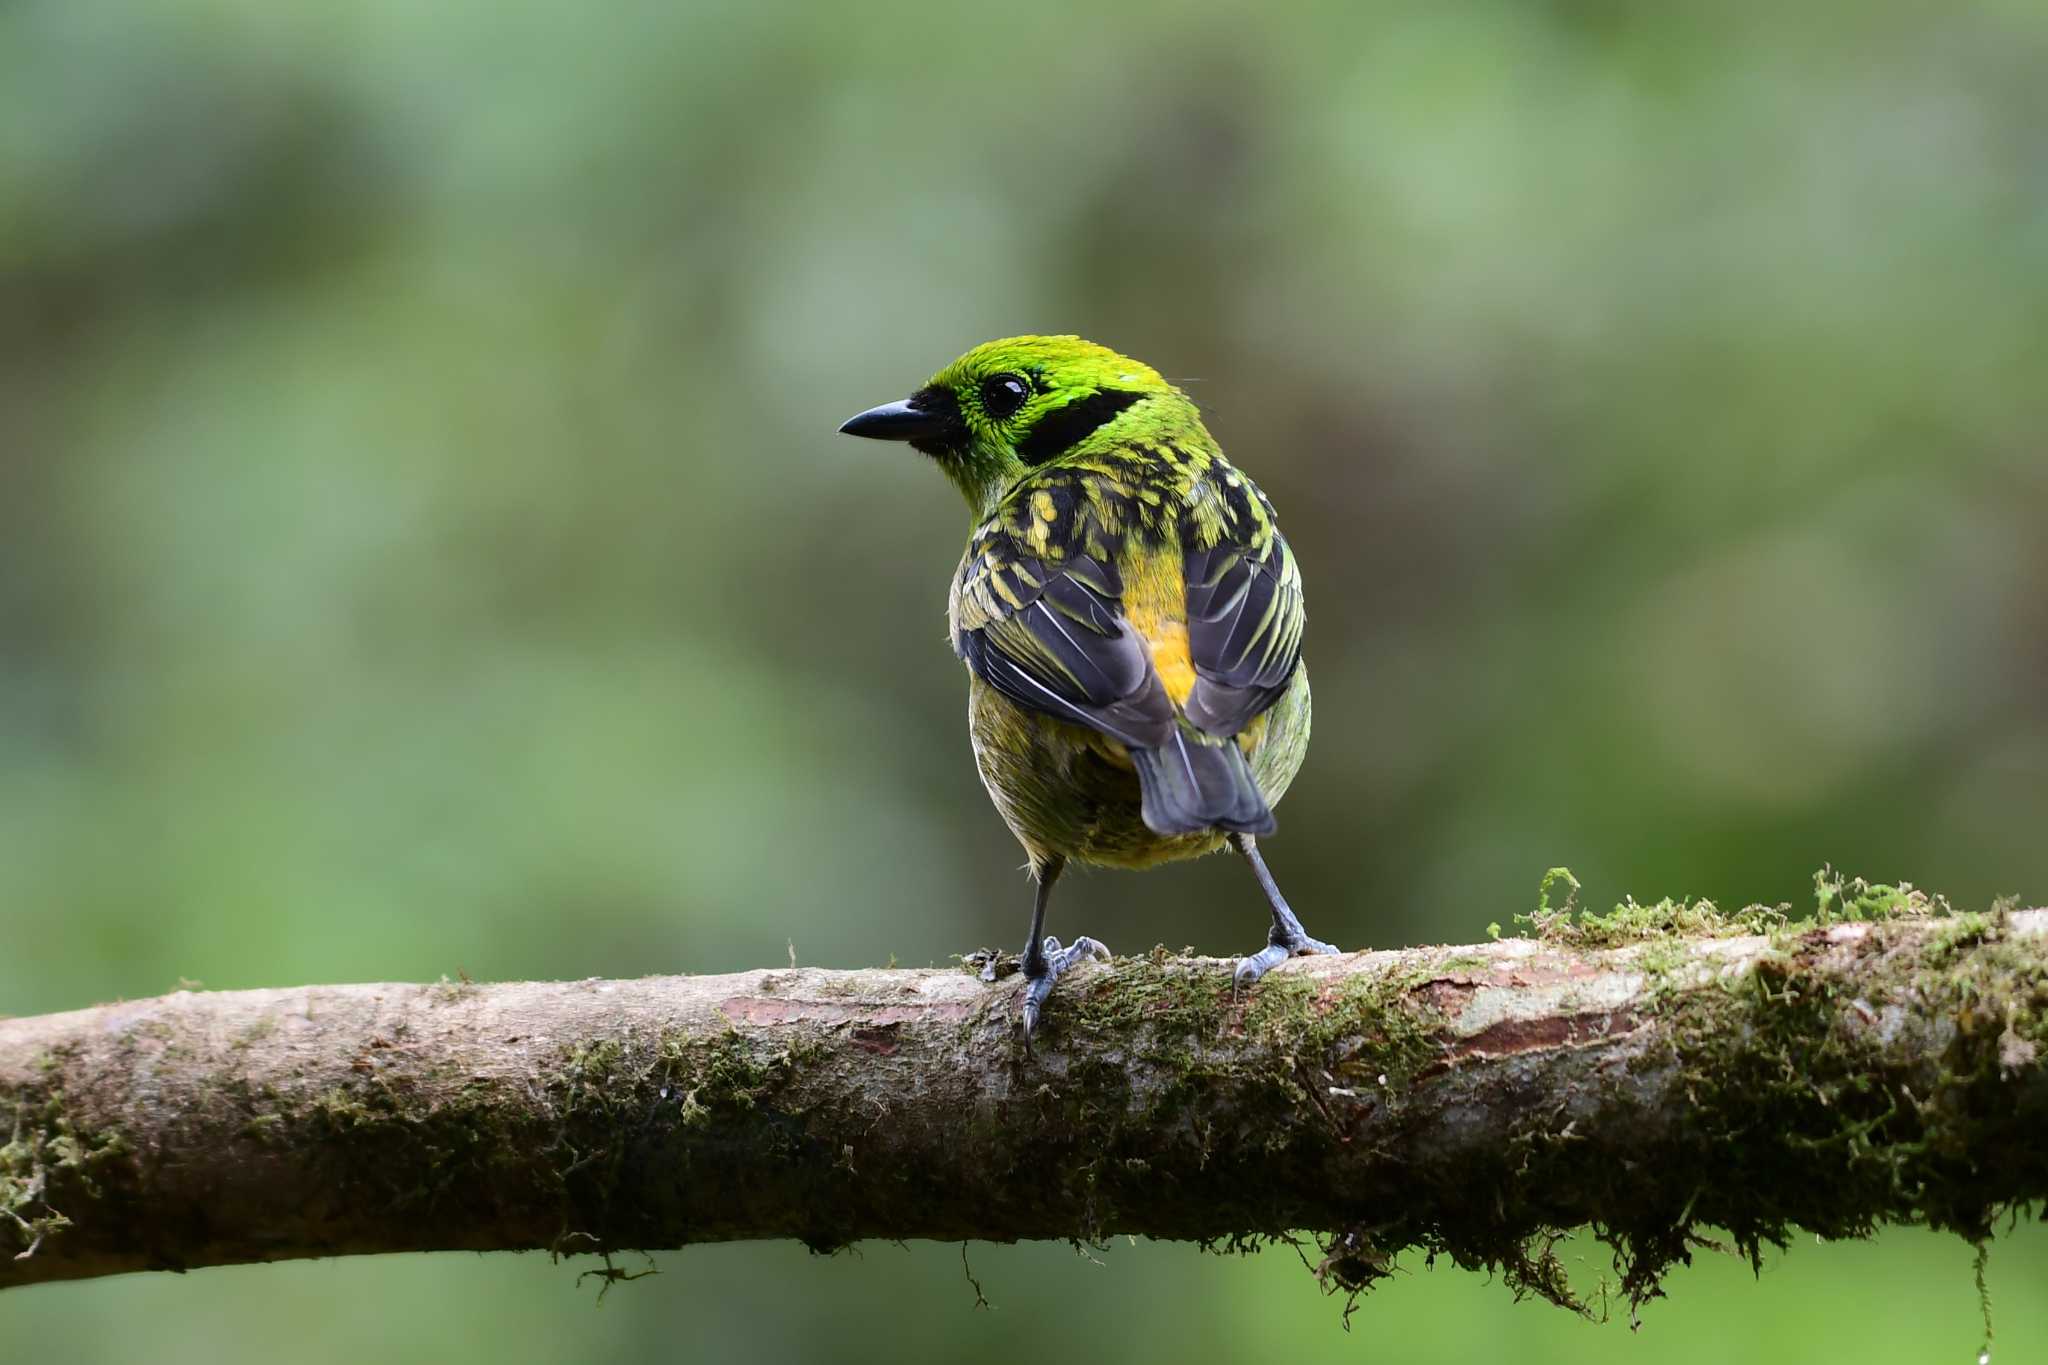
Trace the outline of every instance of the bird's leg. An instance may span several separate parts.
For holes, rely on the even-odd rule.
[[[1033,917],[1023,956],[1023,973],[1027,983],[1022,1006],[1023,1031],[1027,1045],[1036,1027],[1044,1004],[1057,978],[1076,962],[1089,957],[1107,959],[1110,955],[1107,947],[1086,935],[1063,947],[1055,936],[1041,937],[1046,907],[1052,887],[1064,869],[1066,860],[1061,854],[1041,860],[1034,859],[1032,866],[1036,889]]]
[[[1229,846],[1247,860],[1270,906],[1272,918],[1267,947],[1241,960],[1234,972],[1234,985],[1239,989],[1253,984],[1272,968],[1292,955],[1331,954],[1341,951],[1334,946],[1310,937],[1290,908],[1257,849],[1256,840],[1250,835],[1234,833],[1228,836]]]

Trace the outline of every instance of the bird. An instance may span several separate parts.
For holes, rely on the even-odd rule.
[[[948,595],[949,639],[968,674],[970,743],[986,792],[1025,852],[1036,892],[1023,955],[1022,1033],[1028,1047],[1056,980],[1080,960],[1110,957],[1103,943],[1083,934],[1067,945],[1043,933],[1050,892],[1070,862],[1137,870],[1230,848],[1248,864],[1271,912],[1266,946],[1237,962],[1233,985],[1244,990],[1289,956],[1340,951],[1308,934],[1280,891],[1258,847],[1307,751],[1312,702],[1302,648],[1305,614],[1301,571],[1263,491],[1227,460],[1190,397],[1148,365],[1074,335],[1020,335],[969,349],[905,399],[866,409],[841,424],[843,434],[904,443],[929,458],[965,497],[974,523]]]

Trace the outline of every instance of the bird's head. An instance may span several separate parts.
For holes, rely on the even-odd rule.
[[[978,517],[990,512],[1006,490],[1029,470],[1147,432],[1170,431],[1197,419],[1190,400],[1149,366],[1074,336],[1022,336],[988,342],[963,354],[907,399],[866,410],[842,424],[842,433],[904,442],[932,457],[961,490]]]

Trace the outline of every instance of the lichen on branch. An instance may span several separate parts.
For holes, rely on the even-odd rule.
[[[597,1255],[743,1238],[795,1238],[824,1249],[866,1238],[1090,1239],[1125,1233],[1235,1247],[1306,1232],[1319,1239],[1325,1285],[1353,1293],[1412,1251],[1498,1272],[1509,1287],[1584,1309],[1550,1248],[1583,1227],[1615,1248],[1622,1296],[1638,1305],[1709,1236],[1755,1258],[1799,1228],[1839,1238],[1898,1221],[1950,1229],[1981,1243],[2000,1214],[2048,1194],[2048,1067],[2048,910],[1956,914],[1923,893],[1822,875],[1815,914],[1668,901],[1585,914],[1569,874],[1553,874],[1523,938],[1292,961],[1240,997],[1225,962],[1163,953],[1078,968],[1062,982],[1033,1051],[1015,1033],[1016,979],[988,986],[966,970],[782,970],[609,982],[349,986],[168,996],[0,1025],[0,1286],[138,1270],[367,1252],[536,1248]]]

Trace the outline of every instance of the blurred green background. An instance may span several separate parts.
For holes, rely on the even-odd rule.
[[[1080,331],[1182,379],[1278,506],[1309,583],[1318,737],[1268,852],[1312,931],[1351,946],[1468,940],[1530,906],[1543,868],[1569,862],[1595,902],[1671,893],[1805,904],[1818,864],[1930,886],[1971,907],[2007,892],[2048,899],[2048,398],[2048,94],[2038,5],[1497,4],[563,5],[18,0],[0,9],[0,1012],[24,1014],[164,991],[372,979],[572,977],[807,964],[926,963],[1023,934],[1021,856],[977,788],[940,611],[967,521],[953,491],[912,453],[834,435],[845,415],[904,393],[970,343],[1020,331]],[[1762,1275],[1709,1255],[1631,1333],[1524,1304],[1481,1277],[1419,1264],[1363,1303],[1350,1331],[1285,1249],[1240,1262],[1173,1246],[971,1248],[994,1312],[977,1314],[956,1246],[877,1246],[823,1261],[786,1246],[697,1247],[604,1301],[542,1257],[371,1259],[51,1287],[0,1300],[0,1358],[109,1361],[942,1360],[995,1349],[1094,1358],[1784,1362],[1973,1360],[1980,1330],[1966,1246],[1913,1231],[1771,1257]],[[1258,943],[1265,917],[1242,869],[1221,861],[1069,881],[1051,928],[1230,954]],[[2048,1236],[2025,1226],[1991,1260],[2002,1358],[2048,1359]]]

